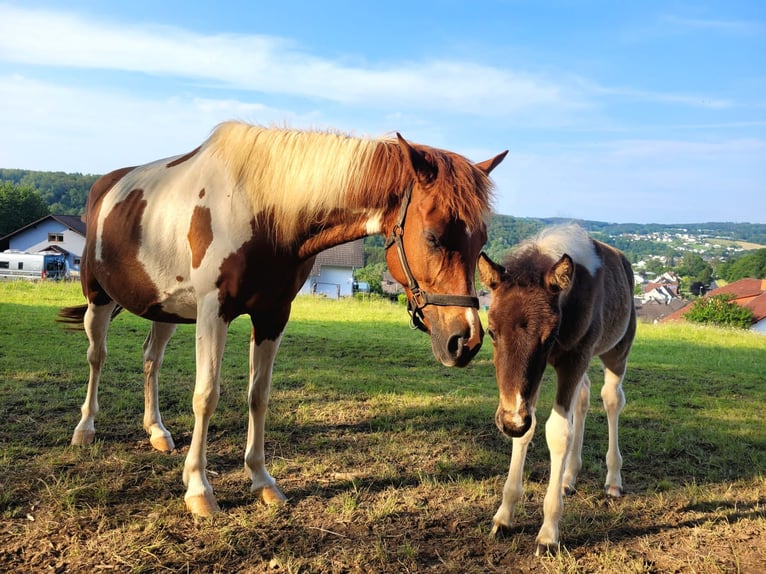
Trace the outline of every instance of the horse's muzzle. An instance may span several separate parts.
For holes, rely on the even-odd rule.
[[[498,429],[505,435],[511,438],[518,438],[524,436],[529,430],[532,424],[532,418],[530,413],[525,409],[519,412],[512,412],[504,409],[500,406],[496,411],[495,422]]]

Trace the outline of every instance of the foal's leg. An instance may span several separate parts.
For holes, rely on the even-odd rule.
[[[186,507],[191,513],[202,516],[209,516],[220,510],[206,475],[208,425],[217,405],[220,392],[220,378],[221,360],[225,344],[228,325],[218,314],[219,306],[216,292],[198,301],[198,313],[196,331],[196,377],[193,401],[195,420],[190,447],[184,464],[183,481],[187,488],[185,496]]]
[[[620,497],[623,493],[621,470],[623,461],[619,446],[618,428],[619,418],[626,401],[622,386],[622,382],[624,375],[624,365],[619,373],[605,366],[604,370],[605,374],[605,381],[601,391],[601,395],[607,415],[609,432],[609,440],[606,458],[607,470],[607,475],[605,483],[605,491],[609,496]]]
[[[564,464],[573,440],[572,434],[571,402],[565,407],[555,402],[545,428],[546,440],[550,455],[551,466],[549,484],[544,498],[543,509],[544,517],[543,524],[536,539],[536,555],[551,554],[557,553],[559,544],[559,524],[563,510],[562,488]]]
[[[251,491],[259,493],[262,500],[268,504],[283,503],[286,498],[266,469],[264,448],[265,422],[269,398],[274,360],[281,341],[281,334],[274,340],[264,340],[257,345],[254,330],[250,342],[250,378],[248,394],[249,416],[246,451],[244,461],[245,470],[250,477],[252,482]]]
[[[516,506],[523,494],[523,470],[529,445],[534,435],[536,424],[535,408],[531,405],[531,428],[521,437],[512,439],[512,452],[509,472],[503,488],[502,502],[493,518],[493,525],[490,536],[495,536],[499,529],[511,526],[514,516]]]
[[[143,428],[150,436],[150,442],[153,448],[159,451],[166,452],[172,451],[175,447],[173,439],[169,431],[164,427],[159,410],[158,397],[158,374],[163,362],[165,348],[169,340],[175,331],[177,326],[169,323],[153,322],[148,336],[143,345],[145,409],[143,423]]]
[[[576,396],[573,414],[573,429],[574,433],[570,450],[566,460],[562,489],[563,494],[568,495],[574,494],[576,481],[578,474],[582,467],[582,449],[584,437],[585,420],[588,412],[590,403],[591,382],[586,372],[581,379],[579,391]]]
[[[114,302],[104,305],[96,305],[89,302],[84,318],[84,328],[89,341],[87,356],[89,364],[89,378],[86,397],[81,409],[82,417],[74,431],[71,442],[74,445],[84,445],[91,444],[95,437],[95,417],[99,410],[98,399],[98,388],[101,371],[107,356],[106,338],[113,310],[117,306]]]

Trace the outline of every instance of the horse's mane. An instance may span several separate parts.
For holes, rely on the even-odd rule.
[[[568,223],[546,227],[536,235],[524,241],[510,253],[506,262],[506,267],[513,267],[518,265],[521,260],[529,258],[532,254],[539,253],[549,257],[555,261],[561,258],[563,254],[568,254],[574,262],[586,268],[593,276],[601,266],[601,260],[596,252],[592,238],[582,227],[574,223]]]
[[[282,240],[291,241],[300,228],[319,223],[333,211],[340,208],[347,209],[390,210],[398,204],[405,189],[412,185],[412,176],[398,142],[393,138],[376,139],[355,137],[336,131],[312,131],[270,128],[238,122],[227,122],[218,126],[203,147],[225,164],[237,186],[250,195],[256,213],[272,214],[276,232]],[[453,153],[424,146],[415,146],[429,156],[438,166],[438,178],[449,178],[449,184],[442,186],[440,199],[454,218],[465,221],[469,228],[477,228],[489,214],[492,187],[490,179],[463,157]]]

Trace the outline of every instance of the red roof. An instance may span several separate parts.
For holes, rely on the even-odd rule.
[[[751,310],[754,316],[754,321],[756,322],[766,318],[766,279],[761,279],[745,278],[713,290],[706,294],[705,297],[728,294],[733,296],[732,301]],[[684,314],[690,309],[688,305],[662,319],[662,321],[682,320]]]

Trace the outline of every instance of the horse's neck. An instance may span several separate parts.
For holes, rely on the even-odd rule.
[[[386,147],[382,147],[378,149],[381,155],[371,162],[375,167],[372,172],[355,183],[354,188],[338,207],[328,214],[317,214],[322,223],[305,231],[301,240],[298,254],[301,258],[305,258],[337,245],[371,235],[388,233],[399,211],[407,188],[412,186],[410,173],[401,157]]]
[[[337,245],[382,232],[383,228],[379,222],[383,220],[378,216],[372,216],[368,213],[359,213],[343,218],[335,218],[333,222],[310,234],[300,243],[298,255],[302,260]]]

